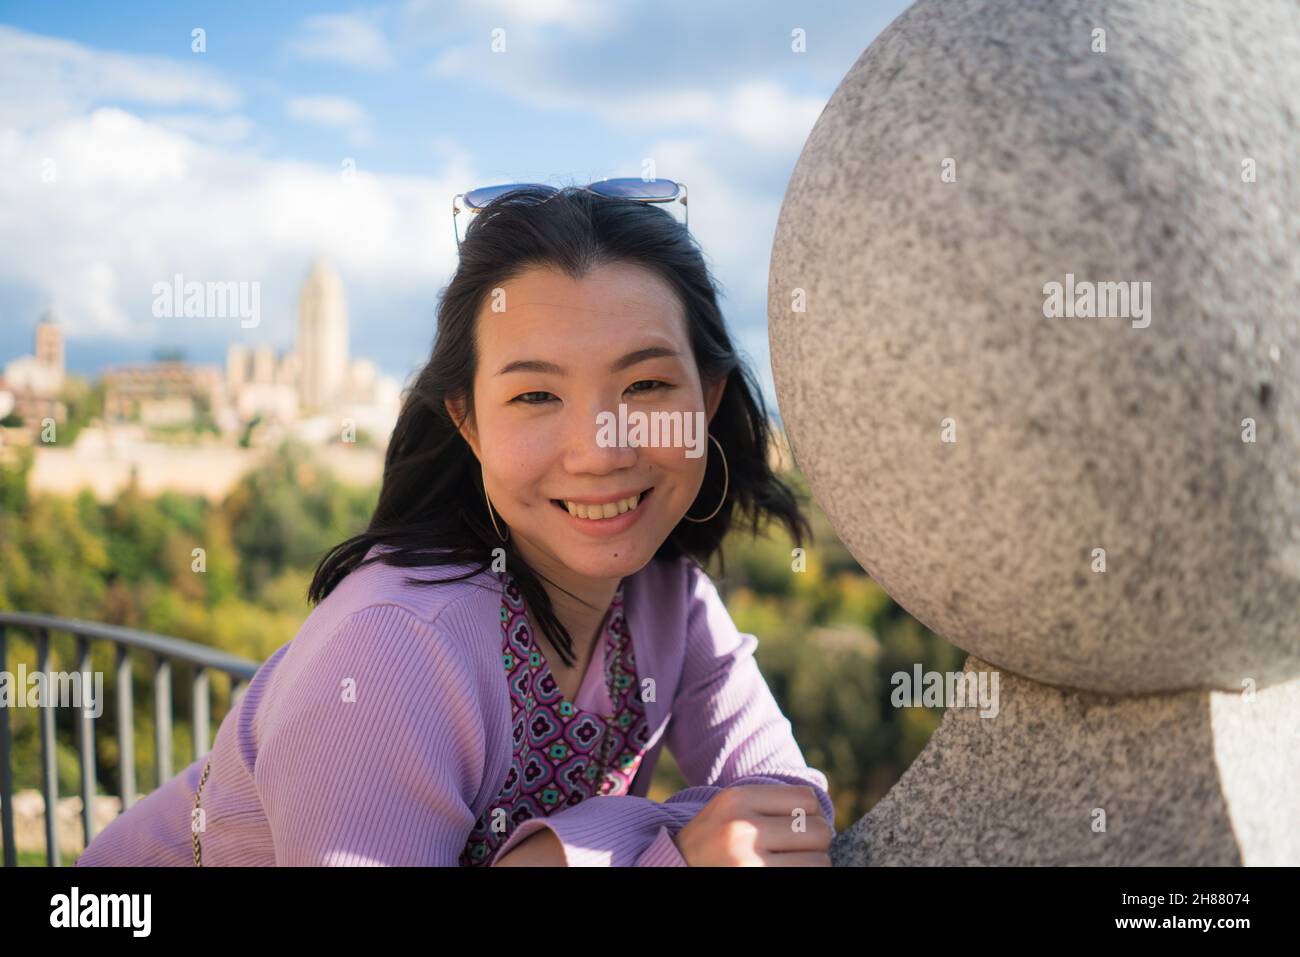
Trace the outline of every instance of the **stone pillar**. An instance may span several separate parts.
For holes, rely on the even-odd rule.
[[[807,140],[781,208],[769,277],[770,342],[776,389],[794,456],[841,538],[863,566],[909,613],[971,654],[967,669],[999,671],[1001,702],[995,718],[952,707],[926,749],[889,795],[834,846],[837,864],[1300,864],[1300,108],[1300,7],[1290,0],[1166,4],[1136,0],[920,0],[873,41],[842,81]]]

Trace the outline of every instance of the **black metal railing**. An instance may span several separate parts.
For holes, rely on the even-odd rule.
[[[210,714],[209,673],[214,670],[230,675],[236,682],[231,697],[232,708],[259,667],[258,663],[180,639],[105,624],[26,613],[0,612],[0,670],[6,666],[10,630],[23,630],[35,639],[37,671],[52,676],[52,633],[65,633],[75,637],[79,672],[83,686],[91,677],[91,641],[108,641],[116,648],[117,735],[119,744],[119,770],[122,812],[133,804],[136,791],[131,650],[144,651],[152,656],[153,674],[156,779],[158,786],[172,778],[172,706],[171,663],[178,660],[192,666],[192,717],[195,760],[209,752]],[[53,694],[46,694],[40,710],[40,733],[47,862],[51,867],[60,864],[57,828],[58,782]],[[0,828],[3,832],[3,863],[7,868],[18,865],[13,809],[12,743],[8,709],[0,706]],[[78,744],[84,842],[87,847],[95,834],[93,815],[96,786],[93,709],[83,698],[78,729]]]

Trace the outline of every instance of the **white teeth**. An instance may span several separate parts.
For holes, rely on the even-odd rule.
[[[564,504],[570,513],[576,517],[588,519],[599,519],[612,518],[629,510],[638,508],[640,493],[636,495],[619,501],[595,505],[587,505],[564,500]]]

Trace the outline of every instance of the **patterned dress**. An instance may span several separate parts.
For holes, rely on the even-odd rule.
[[[639,689],[634,651],[623,608],[624,587],[621,581],[604,622],[602,658],[614,714],[604,715],[580,708],[563,696],[530,629],[521,592],[509,572],[497,572],[503,587],[501,608],[502,660],[511,698],[513,758],[501,792],[474,825],[459,861],[462,866],[491,865],[499,848],[525,819],[550,815],[592,797],[626,794],[646,753],[649,727]],[[607,746],[608,770],[601,779],[602,746]]]

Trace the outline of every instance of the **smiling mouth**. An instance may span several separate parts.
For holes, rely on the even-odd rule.
[[[568,504],[562,499],[550,499],[551,503],[563,511],[576,517],[592,521],[601,521],[611,518],[615,518],[626,512],[641,507],[655,487],[650,487],[627,499],[604,504],[600,506],[575,503]]]

